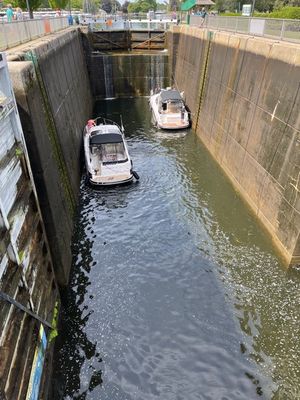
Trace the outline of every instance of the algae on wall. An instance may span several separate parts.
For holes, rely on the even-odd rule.
[[[119,54],[95,54],[89,55],[89,71],[93,94],[95,99],[118,97],[141,96],[149,96],[151,89],[158,87],[166,87],[170,85],[168,57],[167,53],[159,54],[121,53]]]
[[[187,103],[193,114],[195,128],[198,135],[268,231],[288,263],[296,264],[300,262],[300,214],[299,175],[300,165],[298,140],[300,132],[299,108],[300,104],[299,86],[294,84],[299,81],[300,67],[300,46],[225,32],[213,32],[212,36],[208,30],[194,27],[173,27],[168,40],[174,72],[174,77],[180,90],[184,90]]]
[[[81,173],[81,160],[82,132],[87,120],[91,117],[92,113],[93,102],[82,45],[81,34],[78,29],[57,33],[37,42],[32,49],[28,58],[34,62],[25,61],[12,61],[10,67],[12,73],[14,88],[20,112],[21,119],[28,148],[39,199],[53,258],[56,276],[59,284],[64,287],[68,282],[72,257],[71,250],[71,241],[73,230],[73,218],[78,196]],[[25,45],[23,58],[25,60],[27,49]]]

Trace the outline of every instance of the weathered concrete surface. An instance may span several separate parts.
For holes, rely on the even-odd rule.
[[[101,31],[87,31],[83,27],[81,31],[85,32],[89,45],[93,51],[113,51],[111,50],[120,51],[125,51],[134,49],[155,50],[165,50],[165,30],[133,30]]]
[[[163,87],[169,86],[169,71],[168,54],[165,52],[148,53],[144,51],[142,54],[131,52],[111,54],[103,54],[87,53],[90,79],[92,83],[93,96],[97,99],[115,97],[122,97],[146,95],[147,97],[150,93],[150,90],[158,86]]]
[[[17,48],[9,56],[9,69],[11,75],[33,171],[39,199],[50,245],[57,279],[60,285],[67,285],[71,261],[71,239],[73,228],[73,214],[76,204],[81,172],[80,153],[83,127],[92,114],[92,99],[82,45],[80,31],[76,29],[71,29],[64,32],[56,34]]]
[[[175,74],[175,79],[180,89],[185,91],[187,103],[193,114],[193,123],[197,133],[238,190],[267,229],[288,263],[300,263],[300,119],[299,115],[300,99],[300,46],[263,39],[223,32],[210,32],[201,28],[174,27],[169,38],[169,51]]]
[[[33,365],[34,354],[37,344],[37,333],[41,325],[39,321],[25,313],[16,306],[3,299],[2,295],[8,295],[48,322],[52,322],[55,301],[59,301],[59,297],[52,264],[51,256],[36,193],[26,147],[14,100],[11,96],[12,90],[9,82],[7,69],[5,65],[5,77],[0,64],[0,89],[10,100],[9,106],[0,109],[0,257],[0,399],[25,399],[28,388],[28,384]],[[52,346],[48,343],[46,357],[51,354]],[[46,376],[49,371],[48,364],[44,370]],[[41,385],[43,393],[45,386]]]

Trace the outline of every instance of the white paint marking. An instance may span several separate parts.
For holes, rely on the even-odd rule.
[[[280,103],[279,99],[276,104],[271,117],[271,121],[273,121],[273,119],[274,119],[277,108]]]

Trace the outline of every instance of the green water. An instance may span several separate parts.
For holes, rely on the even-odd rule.
[[[55,355],[54,392],[52,398],[65,399],[137,400],[164,399],[168,400],[219,399],[300,399],[299,334],[300,272],[285,270],[268,237],[196,136],[192,131],[176,134],[159,132],[152,125],[147,98],[99,101],[95,115],[104,114],[117,121],[122,113],[130,155],[141,178],[138,184],[96,191],[82,183],[80,202],[73,244],[73,265],[70,285],[63,298],[62,322]]]

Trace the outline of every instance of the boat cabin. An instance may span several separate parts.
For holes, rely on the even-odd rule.
[[[158,107],[159,113],[163,114],[167,114],[180,113],[184,110],[184,103],[180,94],[177,90],[175,90],[169,89],[171,90],[165,90],[161,91],[160,95],[158,98]]]
[[[99,160],[103,165],[108,164],[120,163],[128,161],[126,150],[124,144],[122,135],[118,133],[101,133],[99,134],[94,134],[90,139],[90,147],[91,159],[95,158]]]

